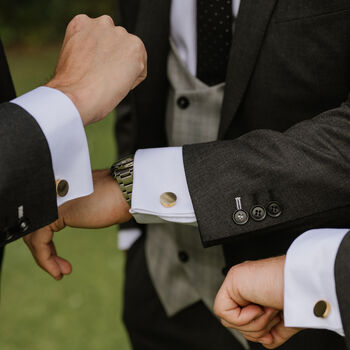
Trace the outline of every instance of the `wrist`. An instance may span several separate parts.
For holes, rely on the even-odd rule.
[[[103,192],[101,191],[101,196],[100,201],[104,201],[111,210],[112,221],[110,225],[124,223],[131,220],[132,216],[129,211],[130,207],[121,190],[119,185],[111,175],[110,170],[106,169],[107,170],[97,170],[93,171],[93,179],[96,192],[101,188],[104,188]]]
[[[266,270],[267,274],[261,269],[261,274],[267,281],[266,285],[267,287],[265,291],[267,300],[270,306],[279,310],[283,310],[284,302],[284,275],[285,255],[264,260],[261,268]]]
[[[134,155],[130,155],[123,158],[118,161],[112,165],[111,170],[110,168],[111,175],[115,181],[119,184],[120,189],[127,203],[131,208],[131,202],[133,187],[133,177],[134,159]]]
[[[237,293],[242,297],[242,300],[246,300],[262,306],[274,308],[279,310],[283,310],[284,294],[284,268],[285,256],[281,256],[262,260],[245,262],[232,268],[235,275],[232,280],[236,282]]]

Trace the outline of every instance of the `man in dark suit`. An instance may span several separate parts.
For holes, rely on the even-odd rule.
[[[297,235],[312,227],[348,226],[349,218],[349,166],[349,152],[344,151],[349,143],[349,110],[350,6],[348,1],[323,2],[270,0],[266,1],[241,1],[239,12],[234,22],[234,31],[227,69],[225,90],[217,142],[188,145],[183,148],[184,169],[202,241],[205,246],[223,243],[228,267],[245,260],[268,257],[285,252]],[[172,8],[176,1],[135,1],[121,2],[124,25],[144,40],[149,57],[149,78],[123,104],[119,110],[117,129],[120,154],[130,154],[141,148],[168,146],[169,142],[166,132],[165,117],[169,86],[167,75]],[[150,320],[155,309],[145,307],[141,315],[135,311],[147,300],[131,291],[150,284],[144,269],[143,244],[141,239],[128,252],[125,317],[135,349],[142,348],[143,334],[141,324],[153,324],[148,334],[156,337],[154,328],[162,329],[164,338],[176,336],[191,345],[191,331],[195,339],[199,327],[203,329],[202,344],[197,343],[197,348],[213,348],[214,339],[225,338],[206,317],[198,305],[193,305],[170,318],[161,313],[159,300],[152,303],[163,323],[160,327]],[[343,342],[335,335],[319,331],[302,332],[286,347],[302,349],[343,348]],[[235,212],[240,219],[234,198],[242,196],[243,203],[242,224],[238,224],[232,218]],[[195,103],[190,94],[184,95],[190,103],[179,100],[179,108],[187,108],[189,115]],[[157,157],[149,166],[158,169]],[[156,299],[155,293],[149,292],[146,297]],[[182,2],[183,18],[188,10]],[[179,258],[185,249],[179,247]],[[186,318],[197,324],[190,326]],[[180,15],[178,25],[184,26]],[[246,212],[251,218],[245,223]],[[214,332],[209,333],[209,324]]]
[[[116,28],[111,18],[105,15],[95,20],[81,14],[74,18],[68,26],[64,44],[54,77],[45,87],[41,87],[15,99],[15,92],[2,45],[0,44],[0,194],[1,201],[0,228],[0,247],[46,225],[57,219],[57,207],[66,201],[89,194],[93,191],[88,148],[83,126],[98,121],[107,115],[133,87],[144,79],[146,72],[145,68],[146,54],[141,41],[121,28]],[[1,247],[0,258],[3,252]]]
[[[129,220],[125,209],[128,202],[131,207],[130,212],[141,225],[142,235],[127,253],[124,318],[134,349],[240,349],[244,348],[261,349],[261,345],[246,342],[238,332],[228,333],[211,312],[214,299],[229,267],[249,259],[257,259],[284,254],[297,236],[310,228],[335,227],[348,227],[350,208],[350,166],[348,149],[350,132],[349,68],[350,48],[350,5],[348,0],[325,2],[305,0],[218,0],[212,1],[178,0],[120,1],[123,24],[144,41],[149,57],[149,78],[121,104],[118,112],[117,135],[121,155],[136,154],[117,163],[111,171],[122,188],[118,191],[108,171],[95,177],[100,191],[93,196],[65,205],[61,212],[61,224],[29,236],[27,242],[34,253],[37,239],[47,243],[45,257],[37,259],[43,267],[54,275],[61,270],[56,264],[54,274],[49,264],[56,254],[49,250],[53,231],[63,227],[62,222],[73,226],[94,227]],[[344,349],[345,343],[339,335],[324,331],[306,331],[299,334],[281,348],[286,349]],[[271,327],[276,323],[276,312],[266,313]],[[128,223],[129,232],[135,233],[135,223]],[[118,205],[126,215],[118,217]]]
[[[313,328],[328,329],[346,337],[347,343],[350,349],[350,335],[349,314],[350,306],[349,281],[350,267],[349,263],[350,243],[350,232],[346,229],[321,229],[307,232],[300,236],[289,249],[286,256],[255,261],[250,261],[234,266],[228,274],[217,296],[214,308],[216,313],[225,326],[239,329],[250,340],[262,343],[266,348],[275,348],[284,343],[304,328]],[[255,312],[261,312],[261,306],[283,310],[283,319],[271,329],[266,329],[266,324],[249,323],[254,317]]]

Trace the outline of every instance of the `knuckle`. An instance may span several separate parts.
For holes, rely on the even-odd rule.
[[[113,25],[114,27],[114,22],[111,16],[107,15],[103,15],[97,18],[99,22],[99,23],[104,24]]]
[[[213,307],[214,314],[218,317],[223,320],[225,315],[224,314],[223,310],[218,306],[219,305],[214,304],[214,309]]]
[[[77,15],[72,19],[68,25],[67,30],[69,32],[76,32],[80,30],[88,20],[90,18],[86,15],[84,14],[81,14]]]
[[[214,309],[214,314],[221,319],[226,321],[226,319],[224,313],[223,314],[222,310],[216,309],[215,311]]]
[[[124,35],[128,33],[126,29],[125,28],[121,26],[117,26],[115,29],[118,34],[120,35]]]
[[[143,57],[146,50],[145,49],[144,45],[142,41],[138,36],[131,34],[130,35],[130,41],[132,42],[133,46],[134,49],[139,52],[142,56]]]
[[[221,318],[221,311],[219,307],[217,305],[215,301],[213,308],[213,311],[216,316],[220,318]]]
[[[229,323],[225,320],[221,318],[220,321],[222,325],[226,328],[230,328],[229,325]]]
[[[232,267],[231,267],[227,274],[227,278],[230,277],[234,276],[237,270],[237,268],[238,267],[234,266]]]
[[[145,67],[145,63],[141,61],[139,65],[139,71],[142,72],[144,71]]]

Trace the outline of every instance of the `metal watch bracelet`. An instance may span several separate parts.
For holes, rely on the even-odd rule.
[[[117,181],[119,185],[124,197],[131,207],[131,203],[133,184],[133,173],[134,155],[128,156],[121,159],[112,165],[111,170],[112,177]]]

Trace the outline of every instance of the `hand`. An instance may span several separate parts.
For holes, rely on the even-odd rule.
[[[79,198],[65,203],[58,209],[59,217],[57,221],[52,224],[30,234],[24,237],[25,242],[31,251],[38,265],[50,274],[50,275],[59,281],[64,275],[72,273],[72,266],[68,261],[58,256],[53,241],[54,233],[62,230],[65,226],[91,228],[100,228],[110,226],[114,224],[126,222],[132,218],[129,212],[130,208],[123,195],[118,184],[112,177],[109,170],[93,171],[94,189],[94,193],[89,196]]]
[[[282,344],[299,331],[298,329],[284,327],[282,312],[283,308],[284,282],[284,272],[285,256],[257,261],[250,261],[234,266],[229,272],[217,295],[214,306],[214,311],[221,321],[224,326],[237,329],[244,335],[247,340],[261,343],[267,348],[274,348]]]
[[[61,52],[54,77],[46,86],[61,90],[70,98],[76,106],[82,118],[83,124],[86,125],[100,120],[113,110],[130,91],[146,78],[147,72],[147,56],[145,48],[141,40],[137,37],[128,33],[123,27],[115,27],[113,20],[108,15],[93,19],[85,15],[78,15],[68,25]]]

